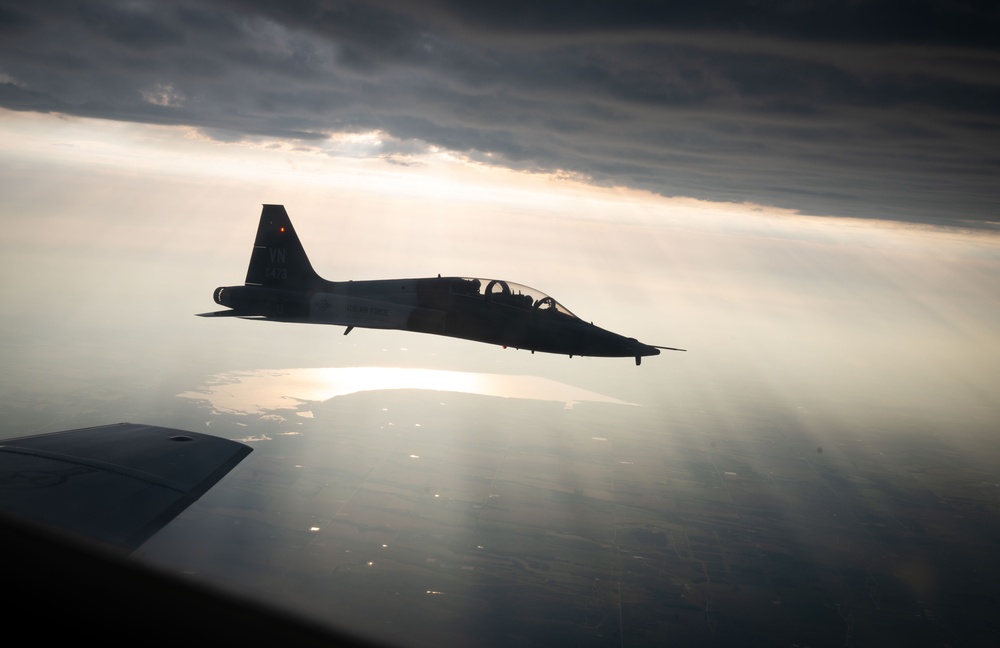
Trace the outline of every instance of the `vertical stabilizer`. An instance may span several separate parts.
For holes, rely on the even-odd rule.
[[[262,212],[246,278],[245,285],[262,286],[272,288],[300,289],[312,287],[322,281],[313,269],[294,229],[283,205],[263,205]]]

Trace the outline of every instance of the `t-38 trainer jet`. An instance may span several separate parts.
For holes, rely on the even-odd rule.
[[[661,349],[684,351],[680,349],[647,345],[583,321],[550,296],[531,288],[503,280],[454,277],[327,282],[313,270],[283,205],[264,204],[244,286],[218,287],[214,293],[215,302],[231,309],[199,315],[208,317],[229,316],[253,319],[346,326],[345,335],[355,328],[395,329],[448,336],[527,350],[581,356],[634,357],[638,366],[644,356],[658,355]]]

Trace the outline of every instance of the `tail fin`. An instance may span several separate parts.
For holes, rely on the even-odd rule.
[[[270,205],[264,204],[245,282],[249,285],[277,288],[300,289],[312,287],[322,280],[313,269],[299,240],[283,205]]]

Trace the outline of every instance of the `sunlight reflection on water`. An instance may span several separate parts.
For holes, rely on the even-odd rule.
[[[284,409],[294,410],[309,402],[321,402],[339,396],[365,391],[405,389],[421,389],[469,393],[492,396],[563,402],[568,410],[577,402],[586,401],[626,405],[634,404],[553,380],[535,376],[490,374],[410,368],[348,367],[344,368],[303,368],[228,372],[211,376],[205,383],[194,390],[182,393],[178,397],[207,401],[216,412],[252,414]],[[299,412],[306,417],[309,412]]]

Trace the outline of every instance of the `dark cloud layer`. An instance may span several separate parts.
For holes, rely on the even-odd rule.
[[[627,2],[328,2],[305,0],[278,2],[52,2],[32,4],[0,1],[0,107],[195,127],[222,139],[262,136],[316,140],[335,132],[380,129],[402,141],[421,141],[512,168],[567,171],[587,175],[596,183],[626,185],[669,195],[771,204],[813,213],[941,222],[996,222],[1000,201],[1000,10],[986,2],[733,3]]]

